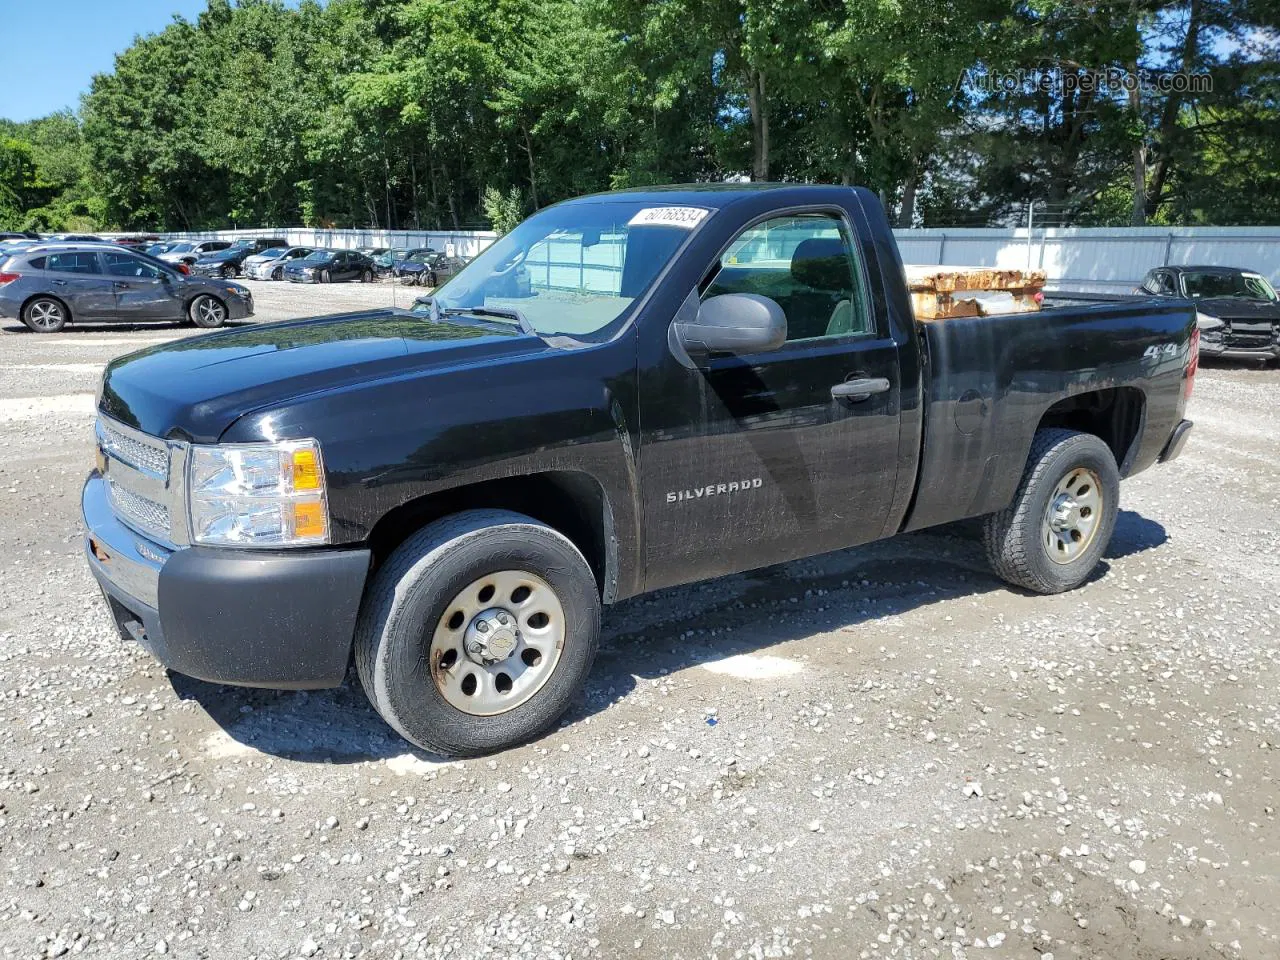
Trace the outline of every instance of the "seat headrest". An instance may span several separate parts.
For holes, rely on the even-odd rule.
[[[827,291],[850,290],[852,278],[848,257],[842,240],[836,237],[828,238],[810,238],[802,241],[795,249],[791,262],[791,275],[795,280],[812,288]]]

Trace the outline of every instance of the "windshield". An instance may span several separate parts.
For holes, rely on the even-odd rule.
[[[554,207],[534,215],[485,250],[436,293],[436,302],[442,310],[476,308],[518,310],[538,333],[580,336],[596,333],[623,315],[649,288],[656,277],[710,211],[700,208],[667,206],[641,201],[610,200]]]
[[[195,243],[191,242],[180,242],[169,248],[168,252],[191,252],[195,247]]]
[[[435,257],[435,252],[430,252],[421,251],[415,253],[408,258],[408,262],[419,263],[426,263]]]
[[[331,251],[325,250],[317,250],[305,257],[305,261],[312,261],[319,262],[327,260],[332,256]]]
[[[1267,302],[1277,302],[1277,294],[1268,281],[1260,275],[1251,273],[1230,273],[1183,273],[1182,282],[1185,295],[1196,299],[1205,298],[1228,297]]]
[[[286,248],[280,247],[273,247],[262,251],[258,256],[264,259],[278,258],[286,252]]]

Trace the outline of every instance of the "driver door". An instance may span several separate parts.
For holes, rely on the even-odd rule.
[[[788,322],[788,340],[777,350],[748,356],[714,355],[692,370],[671,357],[660,369],[641,373],[641,482],[646,531],[646,589],[652,589],[745,570],[850,546],[882,536],[896,491],[900,417],[898,349],[872,305],[867,278],[848,219],[839,211],[822,211],[767,219],[745,229],[708,268],[699,293],[701,302],[731,292],[768,296],[782,307]],[[853,381],[871,385],[865,397],[850,390]]]

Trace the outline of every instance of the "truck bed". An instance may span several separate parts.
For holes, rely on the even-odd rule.
[[[1180,418],[1185,395],[1181,388],[1195,317],[1192,305],[1146,298],[1054,294],[1042,312],[953,319],[916,324],[923,348],[925,395],[923,441],[915,494],[902,529],[911,530],[1003,509],[1015,493],[1035,430],[1046,425],[1089,427],[1116,438],[1113,450],[1124,477],[1154,464],[1167,437]],[[1122,438],[1136,431],[1136,438],[1126,445]]]

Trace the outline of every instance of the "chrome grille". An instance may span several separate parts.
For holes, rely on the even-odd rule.
[[[99,442],[105,452],[121,462],[152,475],[163,481],[168,481],[169,461],[169,450],[163,442],[144,440],[137,435],[131,436],[114,427],[103,418],[99,418],[97,426]]]
[[[108,485],[112,507],[120,518],[148,532],[169,538],[171,531],[170,513],[167,507],[126,488],[109,476]]]
[[[188,542],[186,514],[185,477],[189,445],[184,442],[161,439],[144,433],[100,413],[94,427],[99,452],[98,468],[107,485],[108,501],[112,511],[121,521],[167,548],[182,546]]]

